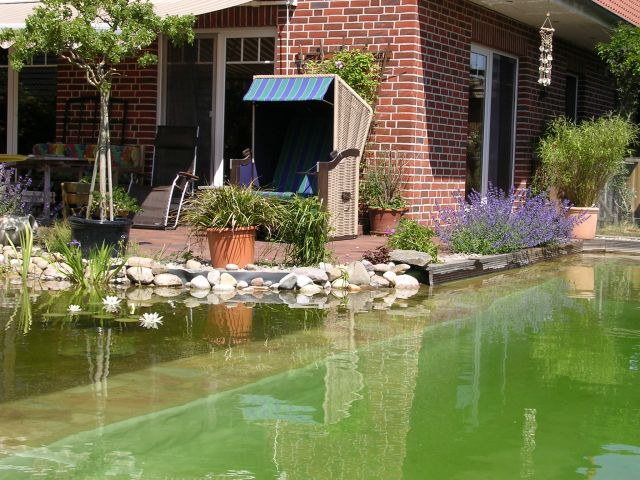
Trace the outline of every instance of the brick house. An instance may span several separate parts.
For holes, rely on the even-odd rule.
[[[240,100],[255,73],[296,73],[299,55],[315,52],[319,48],[361,47],[388,52],[369,152],[392,150],[408,159],[407,192],[413,217],[429,222],[437,203],[447,204],[455,193],[472,187],[484,191],[489,183],[505,188],[526,184],[535,168],[535,142],[549,117],[560,114],[579,119],[601,114],[615,107],[615,90],[593,48],[598,41],[607,41],[612,28],[621,21],[640,25],[640,0],[269,0],[248,2],[241,0],[155,0],[159,13],[191,12],[197,14],[197,41],[191,46],[174,48],[160,38],[156,46],[160,64],[147,70],[126,64],[127,75],[115,80],[113,96],[129,101],[125,143],[151,145],[157,124],[199,124],[201,129],[198,173],[210,183],[221,184],[227,172],[229,158],[236,158],[251,141],[250,109]],[[7,66],[7,50],[0,49],[0,153],[28,153],[33,143],[61,139],[65,101],[70,98],[93,94],[80,72],[51,58],[38,58],[18,75]],[[552,82],[546,89],[538,84],[539,30],[548,10],[555,28]],[[19,25],[34,3],[0,0],[0,26]]]

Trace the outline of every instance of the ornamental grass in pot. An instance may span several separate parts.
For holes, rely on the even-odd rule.
[[[538,147],[542,165],[536,175],[536,183],[543,188],[554,188],[560,198],[568,200],[573,206],[568,214],[582,216],[581,220],[574,229],[572,237],[582,239],[591,239],[595,237],[599,209],[596,205],[598,198],[608,182],[617,175],[623,174],[625,168],[624,159],[638,134],[638,128],[628,120],[616,115],[608,115],[595,119],[587,120],[577,125],[563,117],[552,120]]]
[[[400,221],[402,215],[408,210],[407,203],[402,194],[405,181],[403,176],[405,162],[404,158],[398,156],[397,152],[389,150],[380,156],[369,160],[365,166],[362,177],[360,194],[363,202],[367,207],[369,213],[370,233],[377,235],[389,235],[394,233]]]
[[[277,220],[279,211],[268,198],[259,195],[251,187],[228,185],[221,188],[201,190],[193,197],[186,202],[184,213],[184,222],[192,228],[196,234],[206,235],[213,267],[222,268],[229,264],[234,264],[241,268],[254,261],[256,227],[263,227],[271,231]]]

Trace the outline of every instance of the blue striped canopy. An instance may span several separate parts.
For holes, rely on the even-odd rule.
[[[294,101],[323,100],[333,80],[333,76],[321,77],[308,77],[299,76],[295,77],[290,77],[276,78],[272,77],[262,78],[255,78],[244,98],[245,101]]]

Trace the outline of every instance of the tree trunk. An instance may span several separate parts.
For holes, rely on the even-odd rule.
[[[113,221],[112,194],[112,183],[108,170],[110,174],[109,156],[110,144],[109,113],[110,90],[106,89],[100,89],[100,127],[98,143],[99,181],[100,200],[99,204],[100,216],[100,221],[106,221],[108,211],[109,220]]]

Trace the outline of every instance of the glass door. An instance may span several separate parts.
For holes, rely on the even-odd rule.
[[[214,83],[214,38],[197,38],[193,44],[175,47],[168,43],[167,47],[165,113],[165,124],[177,126],[199,126],[199,137],[196,168],[196,172],[202,183],[208,183],[211,178],[213,93]]]
[[[471,51],[467,152],[467,168],[466,193],[475,190],[484,194],[489,185],[508,191],[512,188],[514,169],[515,128],[515,108],[517,81],[517,59],[475,47]]]

